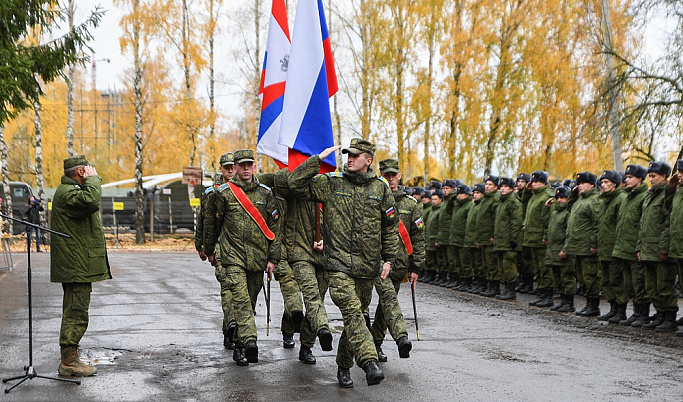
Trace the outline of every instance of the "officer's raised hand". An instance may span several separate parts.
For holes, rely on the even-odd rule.
[[[327,158],[333,152],[341,148],[341,145],[337,145],[324,149],[319,155],[320,159],[323,160]]]

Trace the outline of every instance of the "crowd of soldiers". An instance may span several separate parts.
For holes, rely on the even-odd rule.
[[[598,176],[586,170],[560,183],[550,183],[548,172],[519,173],[516,178],[487,176],[484,181],[471,187],[458,180],[432,181],[427,188],[413,187],[410,191],[414,198],[421,200],[423,218],[426,223],[426,262],[419,281],[501,300],[516,300],[516,293],[529,293],[537,296],[529,305],[563,313],[575,312],[581,317],[595,317],[601,321],[662,332],[675,331],[677,336],[683,336],[683,330],[677,330],[683,319],[677,320],[678,302],[675,287],[676,278],[683,278],[683,160],[677,160],[674,175],[666,162],[654,161],[646,167],[630,163],[623,172],[605,170]],[[573,301],[577,292],[585,296],[587,305],[577,312]],[[608,300],[611,310],[601,315],[600,296]],[[627,317],[627,305],[631,300],[633,313]],[[655,314],[650,316],[650,305],[654,306]]]
[[[284,302],[281,326],[284,348],[294,348],[294,333],[300,333],[299,361],[315,365],[316,360],[311,350],[317,338],[322,351],[333,350],[333,338],[323,300],[327,291],[342,315],[344,327],[337,345],[337,377],[340,387],[353,387],[350,370],[354,362],[365,371],[368,385],[379,384],[385,377],[377,363],[388,361],[381,347],[387,330],[394,340],[401,358],[408,358],[412,349],[397,296],[401,283],[407,280],[414,288],[420,271],[424,270],[425,250],[424,226],[418,201],[404,192],[397,160],[389,159],[380,162],[380,176],[371,168],[376,147],[367,140],[356,138],[341,152],[348,155],[348,163],[336,172],[319,174],[323,160],[340,147],[331,147],[311,157],[291,171],[286,168],[273,173],[256,174],[254,151],[246,149],[224,154],[220,157],[221,175],[213,187],[207,188],[202,198],[200,217],[195,234],[195,246],[200,258],[213,264],[221,288],[224,346],[233,351],[233,359],[239,367],[258,362],[257,332],[254,317],[257,296],[264,286],[264,270],[269,282],[272,274],[279,283]],[[369,311],[373,288],[378,294],[378,306],[371,324]]]

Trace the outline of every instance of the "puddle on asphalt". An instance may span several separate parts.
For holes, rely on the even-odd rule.
[[[87,357],[91,364],[101,365],[105,365],[114,364],[116,359],[121,356],[122,356],[122,352],[111,350],[106,350],[104,351],[90,351],[86,357]]]

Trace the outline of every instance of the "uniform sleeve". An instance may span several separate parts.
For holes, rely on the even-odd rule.
[[[409,272],[419,272],[424,268],[425,254],[425,242],[424,223],[422,220],[421,209],[416,202],[412,209],[410,227],[410,235],[413,246],[413,252],[410,258],[410,263],[408,268]]]
[[[591,227],[590,243],[590,247],[594,249],[598,249],[598,237],[600,216],[599,212],[600,204],[595,197],[590,204],[589,213],[592,214],[591,219],[592,229]]]
[[[666,214],[666,218],[664,224],[664,229],[660,238],[659,252],[663,254],[668,255],[670,250],[670,224],[671,216],[670,212]]]
[[[266,221],[268,226],[275,235],[275,239],[269,242],[268,253],[268,261],[277,265],[280,261],[281,257],[281,247],[282,241],[281,224],[283,212],[280,204],[273,194],[269,193],[267,200],[267,207],[268,213],[266,217]]]
[[[329,177],[326,175],[317,175],[320,169],[321,161],[318,154],[310,157],[295,169],[289,176],[289,184],[292,189],[302,192],[302,194],[306,199],[317,202],[325,203],[329,189]]]
[[[522,221],[522,208],[521,204],[516,202],[512,202],[511,205],[510,218],[511,216],[510,229],[511,231],[510,236],[511,242],[515,242],[517,244],[510,244],[511,247],[517,249],[518,247],[521,251],[521,246],[523,242]],[[547,224],[546,229],[547,231]]]
[[[385,186],[384,196],[382,202],[381,221],[381,244],[382,248],[381,255],[383,261],[394,263],[395,261],[399,245],[398,222],[398,211],[395,210],[395,201],[393,196],[390,191],[389,187]]]
[[[214,255],[217,241],[223,226],[227,204],[225,195],[216,191],[212,193],[207,201],[206,209],[207,217],[204,223],[204,251],[206,255]]]
[[[62,199],[64,204],[62,213],[71,218],[78,219],[82,219],[87,217],[98,211],[100,207],[101,197],[101,184],[102,178],[98,176],[91,176],[86,179],[84,184],[80,186],[74,185],[72,190],[65,193]]]
[[[207,196],[204,192],[201,197],[200,210],[198,215],[197,220],[194,236],[195,249],[199,252],[203,250],[203,232],[206,209],[206,204]]]

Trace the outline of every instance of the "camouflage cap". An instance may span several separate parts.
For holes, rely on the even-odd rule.
[[[85,156],[86,155],[76,155],[65,158],[63,162],[63,168],[65,169],[69,169],[78,166],[85,165],[89,165],[93,166],[93,164],[88,161]]]
[[[358,155],[362,153],[367,153],[374,156],[375,150],[375,145],[368,141],[364,139],[360,138],[353,138],[350,143],[349,147],[342,149],[342,154],[349,154]]]
[[[230,165],[234,165],[234,157],[233,153],[228,152],[223,154],[220,157],[220,165],[223,166]]]
[[[379,168],[381,173],[398,173],[400,172],[399,168],[399,164],[398,160],[394,159],[385,159],[379,162]]]
[[[255,161],[254,156],[254,154],[253,150],[249,149],[242,149],[235,151],[233,157],[234,163],[237,164],[247,162],[253,162]]]

